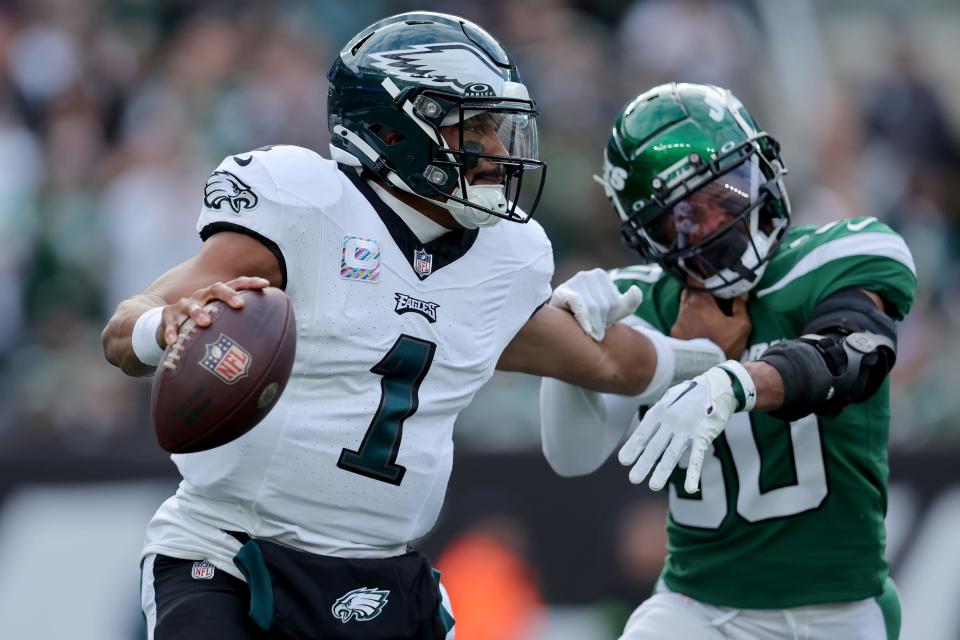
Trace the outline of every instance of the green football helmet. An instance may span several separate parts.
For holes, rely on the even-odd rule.
[[[413,12],[386,18],[363,30],[344,47],[329,69],[328,118],[333,159],[366,168],[387,183],[446,207],[460,224],[471,228],[495,223],[502,219],[525,223],[537,206],[545,177],[545,164],[540,159],[535,107],[511,57],[494,38],[474,23],[455,16],[429,12]],[[464,138],[464,133],[482,130],[489,140],[498,140],[494,154],[482,144]],[[480,166],[485,167],[486,184],[468,184],[464,173]],[[459,144],[449,144],[443,133],[450,134],[458,124]],[[525,179],[530,170],[540,175]],[[526,211],[519,206],[522,196]]]
[[[596,177],[621,219],[620,231],[625,244],[686,283],[689,288],[709,291],[719,298],[732,298],[745,293],[758,283],[789,224],[790,205],[782,179],[787,170],[779,154],[779,144],[759,127],[732,92],[715,86],[671,83],[657,86],[633,99],[618,115],[604,157],[603,177]]]

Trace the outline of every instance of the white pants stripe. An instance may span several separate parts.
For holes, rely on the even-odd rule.
[[[141,602],[147,625],[148,640],[154,640],[154,632],[157,620],[157,615],[155,593],[153,584],[154,580],[154,562],[157,555],[151,554],[144,559],[142,566],[141,583]]]

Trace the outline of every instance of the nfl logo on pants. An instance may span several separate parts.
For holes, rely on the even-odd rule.
[[[215,573],[215,567],[210,563],[206,561],[193,562],[191,575],[193,579],[201,579],[205,580],[212,579]]]

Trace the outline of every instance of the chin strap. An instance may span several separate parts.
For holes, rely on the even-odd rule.
[[[393,170],[386,170],[376,175],[385,180],[391,185],[399,189],[445,208],[460,226],[469,229],[497,225],[502,218],[450,199],[444,202],[415,193]],[[494,211],[505,213],[509,206],[503,185],[470,185],[465,199],[472,204]],[[356,149],[374,161],[379,162],[379,155],[358,136],[344,127],[336,126],[334,133],[343,137]],[[363,164],[355,154],[330,144],[331,159],[341,164],[362,168]],[[463,198],[462,190],[457,186],[452,195],[459,198]]]
[[[354,155],[345,150],[330,144],[329,147],[331,159],[339,164],[352,167],[362,167],[361,161]]]
[[[468,206],[451,199],[443,204],[457,223],[468,229],[497,225],[502,218]],[[495,211],[506,212],[508,205],[502,185],[476,185],[468,187],[468,194],[466,198],[470,203]],[[457,197],[462,197],[458,186],[453,195]]]

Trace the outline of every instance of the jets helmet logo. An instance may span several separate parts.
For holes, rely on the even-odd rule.
[[[225,203],[234,213],[239,215],[242,209],[252,209],[257,206],[259,199],[252,189],[239,178],[230,172],[224,171],[215,171],[208,179],[205,186],[204,205],[212,209],[222,209]]]
[[[370,620],[377,617],[388,602],[389,590],[383,590],[374,588],[362,587],[348,592],[336,600],[331,609],[333,615],[343,623],[347,623],[352,619],[362,622]]]
[[[487,58],[482,52],[471,46],[460,43],[432,43],[434,44],[415,45],[408,49],[383,52],[371,54],[376,61],[374,65],[382,70],[390,76],[427,85],[452,87],[458,92],[481,96],[495,95],[494,87],[502,86],[503,80],[501,73]]]

